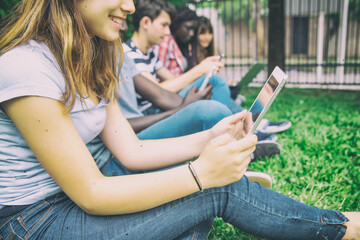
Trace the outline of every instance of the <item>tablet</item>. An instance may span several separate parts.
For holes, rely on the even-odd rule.
[[[259,100],[263,106],[263,108],[261,112],[260,112],[248,134],[248,135],[254,133],[259,124],[265,115],[267,111],[283,87],[286,81],[287,77],[287,76],[277,65],[270,75],[254,102],[247,113],[244,119],[243,118],[243,122],[245,121],[247,117],[251,117],[252,119],[252,114],[250,114],[254,108],[255,102]]]
[[[211,77],[214,73],[216,68],[216,65],[214,64],[211,69],[207,74],[200,87],[198,91],[198,92],[202,92],[204,90],[208,83]],[[221,61],[221,60],[224,56],[224,54],[221,54],[220,57],[219,61]]]

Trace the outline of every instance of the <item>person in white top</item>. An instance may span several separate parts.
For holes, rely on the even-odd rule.
[[[209,130],[181,137],[158,140],[139,140],[121,112],[115,98],[122,55],[119,31],[122,21],[135,10],[132,0],[29,0],[20,2],[12,20],[0,31],[0,92],[1,120],[0,155],[0,206],[0,239],[171,239],[195,235],[203,238],[208,228],[204,228],[216,215],[248,232],[271,239],[306,239],[327,238],[359,239],[359,213],[341,212],[308,206],[250,181],[244,175],[257,141],[254,135],[244,137],[252,122],[241,123],[246,112],[238,113],[224,119]],[[123,175],[106,176],[99,170],[105,163],[96,161],[96,153],[91,152],[85,147],[98,136],[124,169],[117,172]],[[239,135],[232,136],[239,130]]]

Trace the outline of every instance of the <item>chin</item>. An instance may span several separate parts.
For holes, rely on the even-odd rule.
[[[114,34],[110,34],[99,36],[97,36],[104,40],[109,41],[115,41],[119,39],[120,38],[120,34],[118,33]]]

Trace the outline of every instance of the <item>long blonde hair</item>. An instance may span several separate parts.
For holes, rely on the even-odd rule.
[[[119,79],[118,79],[123,59],[123,53],[120,36],[118,41],[113,42],[109,42],[96,37],[90,37],[83,22],[80,14],[73,0],[24,0],[19,3],[14,10],[14,14],[10,18],[8,22],[0,32],[0,55],[30,40],[44,41],[55,57],[62,71],[66,84],[66,90],[63,96],[64,103],[68,103],[67,112],[74,106],[77,92],[79,94],[81,102],[84,103],[84,98],[91,94],[95,94],[99,98],[110,100],[115,98]]]

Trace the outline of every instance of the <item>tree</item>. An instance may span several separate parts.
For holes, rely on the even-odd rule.
[[[1,0],[0,3],[0,20],[5,18],[5,17],[11,13],[12,9],[19,1],[20,0]]]
[[[268,75],[270,75],[275,66],[278,66],[284,70],[285,68],[285,27],[284,0],[269,0],[269,29],[268,42],[269,46],[268,59]]]

